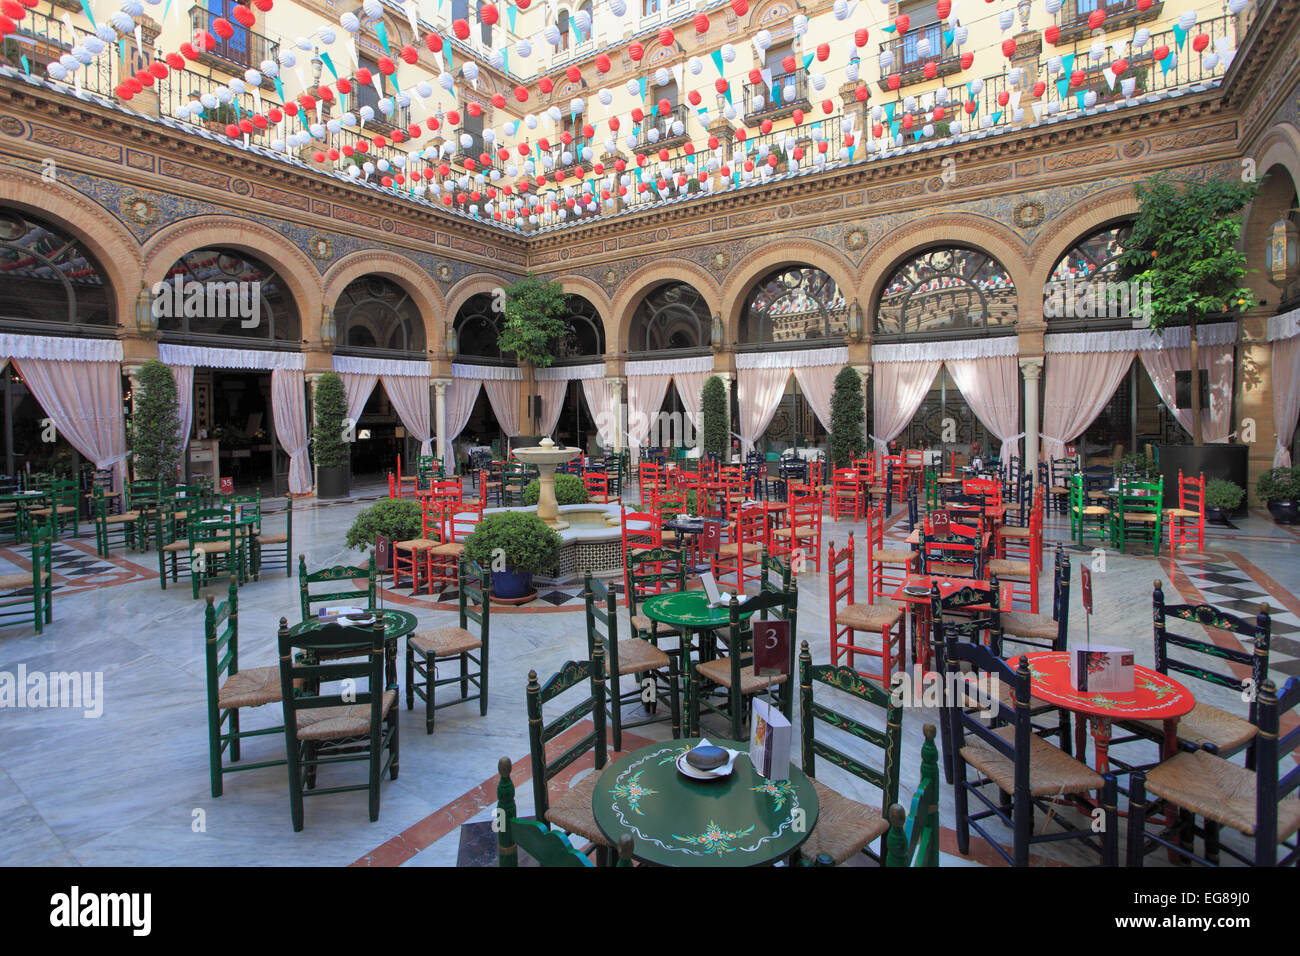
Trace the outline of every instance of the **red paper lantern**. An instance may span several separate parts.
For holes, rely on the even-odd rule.
[[[408,44],[403,46],[399,52],[401,59],[408,64],[414,64],[417,62],[419,55],[415,47]]]
[[[760,123],[760,132],[765,135],[770,133],[772,129],[772,120],[765,118]]]
[[[694,18],[694,26],[697,34],[703,34],[708,31],[710,24],[708,16],[703,12],[698,12]]]
[[[660,148],[658,155],[660,162],[667,162],[670,156],[669,151],[665,148]]]
[[[723,178],[731,178],[731,171],[729,166],[724,165],[720,167],[719,172]]]
[[[173,52],[166,54],[166,61],[169,67],[174,70],[180,70],[185,68],[185,58],[178,53]]]
[[[720,77],[714,83],[717,93],[721,95],[726,93],[729,87],[725,78]]]
[[[702,99],[701,94],[695,90],[690,90],[687,95],[687,99],[691,106],[698,106]]]
[[[1085,72],[1081,70],[1075,70],[1071,75],[1071,86],[1076,87],[1080,87],[1084,85],[1086,78]]]
[[[453,34],[462,41],[468,38],[470,30],[469,25],[465,19],[455,19],[452,24]]]
[[[566,146],[571,144],[573,140],[572,134],[567,130],[563,130],[560,135],[561,142]]]
[[[603,74],[608,72],[611,68],[611,61],[607,54],[600,53],[595,56],[595,64],[599,73]]]
[[[539,90],[544,94],[550,94],[553,89],[553,81],[548,77],[543,77],[539,82]]]
[[[1136,4],[1138,11],[1143,12],[1149,9],[1153,4],[1153,0],[1137,0],[1137,4]]]
[[[215,47],[216,43],[216,39],[212,34],[207,31],[201,30],[196,33],[195,41],[203,50],[211,52]]]
[[[1004,90],[998,94],[997,99],[998,104],[1005,107],[1008,104],[1010,96],[1008,91]]]
[[[503,94],[499,93],[495,93],[493,96],[491,101],[494,107],[498,109],[504,108],[506,104],[506,100]]]
[[[707,142],[709,149],[713,150],[718,148],[719,142],[716,136],[711,135]]]
[[[951,0],[938,0],[936,7],[937,14],[940,20],[946,20],[949,16],[951,12]]]
[[[964,109],[967,114],[972,114],[976,111],[977,107],[977,103],[973,100],[966,102]]]
[[[668,27],[662,27],[657,35],[661,46],[668,47],[673,46],[675,42],[675,36],[673,30]]]
[[[863,84],[859,84],[855,89],[855,96],[858,102],[865,102],[869,96],[869,89]]]
[[[251,27],[256,21],[256,16],[251,9],[241,4],[237,4],[233,6],[231,13],[232,18],[246,28]]]
[[[328,85],[320,85],[317,90],[317,95],[320,100],[325,102],[329,102],[333,100],[334,96],[333,90]]]
[[[827,115],[833,113],[834,105],[831,99],[824,99],[822,105],[823,113]]]
[[[752,160],[746,160],[743,165],[743,169],[747,172],[754,172],[754,164]]]
[[[271,107],[268,111],[268,119],[273,123],[278,124],[282,122],[285,114],[278,107]]]
[[[805,155],[804,151],[802,147],[797,147],[792,151],[793,158],[797,161],[802,161]]]
[[[350,157],[354,155],[354,149],[349,145],[344,145],[341,150],[342,155],[345,157]]]
[[[489,26],[494,25],[499,21],[499,12],[496,6],[491,3],[485,3],[479,10],[478,14],[480,22]]]
[[[326,161],[326,154],[323,152],[318,150],[313,153],[313,158],[316,163],[322,163]],[[227,131],[231,128],[234,128],[237,135],[237,127],[229,127]]]
[[[1089,14],[1088,21],[1089,30],[1095,30],[1100,28],[1106,19],[1106,15],[1103,9],[1095,9]]]
[[[867,44],[869,36],[869,31],[865,28],[858,28],[854,34],[854,39],[855,45],[859,48],[863,47]]]
[[[396,67],[394,61],[387,57],[380,57],[377,62],[380,72],[386,76],[392,75],[395,71]]]
[[[1117,77],[1126,72],[1129,66],[1128,61],[1122,57],[1115,60],[1112,65],[1112,71]]]
[[[747,0],[731,0],[731,7],[736,16],[744,16],[748,11],[748,5]]]
[[[393,143],[398,144],[402,143],[407,138],[405,132],[399,129],[395,129],[391,135],[392,141]]]
[[[782,61],[782,67],[784,72],[788,74],[794,73],[796,66],[796,61],[794,55],[787,55]]]
[[[1205,50],[1208,46],[1210,42],[1210,38],[1206,34],[1202,33],[1193,38],[1192,46],[1195,51],[1199,53]]]
[[[264,130],[267,128],[268,124],[267,118],[261,114],[255,114],[252,118],[252,123],[254,127],[260,130]]]
[[[187,60],[192,61],[198,59],[198,52],[190,42],[182,42],[179,47],[180,54]]]
[[[735,132],[735,137],[739,142],[743,142],[746,140],[747,136],[746,130],[743,128],[738,128]]]
[[[750,69],[748,76],[749,82],[753,85],[758,85],[762,83],[763,79],[761,71],[758,68]]]
[[[340,157],[340,152],[336,149],[332,148],[327,151],[328,160],[333,161],[337,161]]]
[[[875,123],[872,128],[872,133],[875,138],[881,138],[884,133],[884,128],[882,123]]]
[[[436,53],[441,51],[443,44],[442,38],[438,33],[430,32],[425,34],[425,42],[426,46],[431,52]]]
[[[426,127],[429,132],[435,132],[440,126],[440,121],[435,117],[430,117],[426,122]]]
[[[391,188],[393,184],[393,178],[386,176],[381,179],[382,185],[386,187]]]
[[[290,117],[295,117],[298,112],[298,104],[292,101],[284,103],[284,112]]]
[[[253,0],[253,4],[259,11],[268,12],[273,8],[273,0]]]
[[[671,104],[668,99],[664,98],[657,103],[658,115],[664,116],[670,113],[672,108]]]
[[[829,44],[823,42],[818,45],[815,52],[816,58],[819,62],[824,62],[829,58],[830,52]]]
[[[134,95],[130,89],[126,84],[119,84],[115,89],[115,93],[119,99],[126,100],[130,100]],[[2,23],[0,23],[0,27],[4,27]]]
[[[797,108],[793,111],[792,118],[796,126],[797,125],[801,125],[804,119],[804,113],[802,109]]]
[[[1046,89],[1046,84],[1042,81],[1037,81],[1032,88],[1033,95],[1036,97],[1042,97]]]
[[[369,143],[365,140],[359,140],[355,147],[356,151],[364,154],[368,151]]]
[[[0,13],[10,19],[10,22],[20,21],[26,16],[26,9],[14,0],[3,0],[0,4]],[[14,32],[11,28],[8,32]]]
[[[1009,59],[1014,56],[1016,49],[1016,43],[1014,38],[1009,37],[1003,41],[1001,49],[1005,56]]]
[[[135,73],[136,81],[141,84],[142,88],[152,87],[154,83],[154,76],[146,70],[140,70]]]
[[[890,74],[887,78],[887,86],[892,91],[897,91],[902,83],[898,74]]]
[[[446,112],[446,122],[451,126],[457,126],[460,122],[460,115],[458,111],[453,109]]]
[[[633,41],[628,48],[628,52],[631,59],[638,62],[644,57],[644,47],[638,42]]]
[[[1047,42],[1053,45],[1058,43],[1060,35],[1060,28],[1056,25],[1051,25],[1045,29],[1044,36]]]
[[[161,61],[155,61],[149,65],[149,72],[157,79],[163,79],[167,77],[169,73],[168,66]]]
[[[387,144],[387,139],[382,135],[376,135],[373,139],[374,145],[378,148],[384,148]]]
[[[508,161],[510,155],[509,150],[503,147],[497,151],[497,157],[500,161],[504,162]]]
[[[578,84],[581,80],[581,71],[576,65],[571,65],[566,68],[565,75],[567,80],[571,83]]]
[[[607,122],[611,132],[617,132],[621,126],[621,122],[617,116],[609,118]]]
[[[946,115],[946,111],[944,107],[940,106],[936,106],[933,111],[933,119],[936,121],[940,121],[944,119]]]
[[[336,84],[337,90],[340,94],[349,94],[352,90],[352,83],[347,77],[338,79]]]
[[[903,130],[910,131],[914,125],[914,118],[912,114],[907,114],[903,116],[902,125]]]
[[[528,98],[528,92],[526,88],[521,85],[515,88],[514,95],[518,102],[525,102]]]
[[[595,133],[593,125],[588,124],[584,124],[582,131],[584,138],[589,139],[593,138]]]
[[[682,148],[685,155],[690,156],[694,154],[695,150],[694,144],[689,141],[684,144]]]
[[[233,25],[227,20],[223,18],[216,18],[212,25],[213,32],[222,39],[228,39],[233,36],[234,30]]]
[[[638,107],[634,107],[630,114],[631,118],[634,123],[639,123],[643,121],[644,117],[643,111]]]
[[[1168,58],[1170,53],[1170,48],[1166,45],[1161,45],[1156,47],[1153,53],[1154,60],[1158,63]]]
[[[973,52],[967,51],[961,55],[960,63],[962,70],[966,70],[970,68],[973,63],[974,56]]]
[[[937,63],[934,61],[927,61],[923,67],[923,74],[926,79],[934,79],[937,75]]]
[[[358,83],[364,86],[372,84],[373,76],[370,70],[364,67],[360,67],[356,72],[356,79]]]
[[[906,14],[901,14],[895,18],[894,22],[898,36],[906,33],[910,26],[910,17]]]

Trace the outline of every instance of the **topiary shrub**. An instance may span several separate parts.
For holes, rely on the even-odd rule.
[[[835,379],[831,405],[831,428],[829,438],[830,457],[835,467],[842,468],[850,467],[854,458],[859,457],[865,445],[864,428],[864,403],[861,378],[853,368],[846,366]]]
[[[360,512],[345,537],[348,547],[364,551],[374,545],[376,535],[381,534],[391,541],[406,541],[421,537],[423,531],[421,507],[417,499],[385,499]]]
[[[560,535],[534,514],[522,512],[499,512],[484,516],[475,529],[464,541],[465,555],[482,567],[494,571],[506,570],[511,573],[537,573],[547,571],[554,567],[562,541]]]
[[[1257,479],[1256,492],[1258,497],[1267,502],[1295,501],[1300,500],[1300,468],[1274,468],[1262,473]]]
[[[181,442],[178,433],[180,427],[176,383],[171,369],[159,360],[152,359],[142,365],[136,380],[137,387],[133,394],[130,433],[134,475],[137,480],[165,479],[170,482],[176,477],[181,457]]]
[[[343,435],[347,411],[345,390],[340,376],[332,371],[324,374],[317,380],[314,391],[315,419],[311,445],[314,463],[318,468],[337,467],[347,464],[349,456],[349,446]]]
[[[589,498],[582,478],[576,475],[562,474],[555,474],[555,496],[558,505],[588,504]],[[540,483],[538,479],[534,479],[524,488],[523,499],[525,505],[537,505],[540,492]]]
[[[706,380],[701,393],[701,408],[703,451],[705,455],[713,454],[722,457],[726,455],[728,447],[726,396],[726,388],[721,378],[715,375]]]
[[[1205,483],[1205,506],[1212,508],[1221,508],[1232,511],[1238,508],[1245,495],[1245,489],[1233,482],[1222,479],[1211,479]]]

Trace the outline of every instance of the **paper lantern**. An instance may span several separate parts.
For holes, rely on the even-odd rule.
[[[608,72],[611,68],[611,60],[605,53],[599,53],[595,58],[595,63],[598,73],[602,74]]]
[[[451,126],[457,126],[460,122],[460,115],[458,111],[453,109],[446,112],[446,122]]]
[[[937,14],[940,20],[947,20],[950,14],[952,5],[951,0],[938,0],[936,7]]]
[[[481,23],[491,26],[497,23],[499,19],[499,12],[496,6],[491,3],[484,3],[478,12],[479,19]]]
[[[1009,101],[1010,95],[1008,91],[1004,90],[998,93],[997,100],[999,106],[1005,107]]]
[[[1168,58],[1170,51],[1169,47],[1166,45],[1161,45],[1156,47],[1153,53],[1154,60],[1158,63]]]
[[[1203,51],[1208,47],[1210,40],[1207,34],[1202,33],[1193,38],[1192,45],[1194,50],[1199,53]]]
[[[514,94],[516,100],[521,103],[526,102],[528,97],[528,92],[526,88],[521,85],[515,87]]]
[[[703,62],[699,56],[691,56],[687,63],[687,68],[692,75],[698,76],[703,70]]]
[[[672,107],[668,99],[664,98],[659,100],[657,106],[659,115],[663,116],[671,112]]]
[[[1060,36],[1060,28],[1056,25],[1051,25],[1044,30],[1044,37],[1047,42],[1053,45],[1058,43]]]
[[[1080,70],[1076,70],[1071,73],[1070,84],[1073,87],[1079,87],[1083,86],[1086,80],[1086,75],[1084,71]]]
[[[368,86],[372,83],[373,77],[369,69],[361,66],[356,72],[356,78],[358,83],[364,86]]]
[[[910,17],[906,14],[901,14],[895,18],[894,23],[898,36],[906,33],[910,26]]]
[[[658,38],[661,46],[670,47],[674,45],[675,41],[675,36],[673,30],[668,27],[663,27],[658,34]]]
[[[1010,9],[1005,9],[999,15],[999,23],[1000,29],[1004,32],[1010,28],[1014,21],[1014,11]]]
[[[518,55],[522,58],[530,57],[532,50],[531,42],[526,38],[519,41],[516,47]]]
[[[453,20],[452,27],[453,34],[460,40],[467,40],[470,30],[468,22],[462,18]]]
[[[1188,10],[1181,14],[1178,20],[1179,26],[1185,31],[1190,30],[1192,26],[1196,23],[1197,18],[1197,14],[1195,10]]]
[[[782,59],[782,68],[785,73],[790,74],[794,73],[796,69],[796,60],[793,55],[789,55]]]
[[[629,44],[628,51],[629,55],[632,60],[638,62],[644,57],[644,47],[638,42],[635,41]]]
[[[414,64],[418,61],[419,55],[415,47],[410,45],[405,45],[399,50],[399,55],[402,60],[409,64]]]
[[[829,58],[830,52],[829,44],[823,42],[818,45],[815,52],[816,58],[819,62],[824,62]]]
[[[187,60],[192,61],[198,59],[198,52],[190,42],[182,42],[179,47],[180,54]]]
[[[700,94],[697,90],[690,90],[687,95],[687,99],[691,106],[696,107],[700,104],[702,98]]]
[[[887,78],[887,86],[892,91],[898,90],[901,84],[900,76],[897,74],[890,74]]]
[[[963,45],[967,41],[969,30],[967,26],[963,24],[959,24],[954,29],[954,41],[957,46]]]
[[[544,94],[550,94],[553,90],[553,83],[549,77],[543,77],[539,82],[539,90]]]
[[[1042,97],[1046,89],[1046,84],[1042,81],[1037,81],[1033,87],[1033,95],[1036,97]]]
[[[259,11],[268,12],[273,8],[273,0],[254,0],[253,4]]]
[[[753,85],[759,85],[763,82],[762,73],[758,68],[754,68],[749,71],[748,76],[749,82]]]
[[[181,54],[174,52],[166,54],[166,60],[169,67],[174,70],[180,70],[185,68],[185,59]]]
[[[223,18],[217,18],[213,21],[212,28],[214,33],[222,39],[228,39],[233,36],[234,30],[233,25],[227,20]]]
[[[801,125],[804,119],[804,113],[802,109],[797,108],[793,111],[792,118],[796,126],[797,125]]]
[[[737,53],[733,45],[728,43],[724,43],[719,51],[724,63],[731,63],[736,59]]]
[[[644,112],[638,107],[634,107],[630,113],[631,118],[634,123],[639,123],[643,121],[644,117]]]
[[[1121,57],[1112,62],[1111,69],[1115,76],[1119,76],[1127,71],[1129,67],[1128,61],[1125,58]]]
[[[232,18],[245,27],[251,27],[256,21],[256,16],[251,9],[241,4],[237,4],[232,7],[231,14]]]
[[[854,43],[858,48],[862,48],[867,44],[869,36],[869,31],[865,28],[858,28],[854,34]]]
[[[396,68],[394,61],[387,57],[380,57],[377,62],[380,71],[383,75],[387,76],[391,75],[395,72]]]
[[[327,26],[323,26],[317,29],[317,36],[323,45],[327,46],[334,43],[337,35],[331,27]]]
[[[869,96],[869,90],[865,85],[861,84],[855,88],[855,96],[858,102],[865,102]]]
[[[748,5],[747,0],[731,0],[731,8],[737,17],[744,16],[748,11]]]
[[[479,117],[482,113],[482,106],[476,102],[471,101],[467,105],[467,113],[472,117]]]
[[[566,68],[565,75],[567,80],[571,83],[578,84],[581,80],[581,71],[576,65],[571,65]]]
[[[1105,10],[1099,9],[1095,9],[1089,14],[1088,21],[1089,30],[1095,30],[1100,29],[1106,18]]]
[[[1049,15],[1055,16],[1056,14],[1061,8],[1063,4],[1063,0],[1045,0],[1045,6]]]
[[[728,91],[729,86],[725,78],[720,77],[714,82],[715,89],[720,96],[724,94]]]
[[[1014,56],[1016,49],[1016,43],[1014,38],[1008,38],[1003,41],[1001,48],[1004,55],[1009,59]]]

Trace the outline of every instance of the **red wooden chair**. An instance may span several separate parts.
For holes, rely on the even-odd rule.
[[[1012,603],[1018,599],[1028,603],[1029,612],[1036,615],[1039,611],[1039,580],[1042,563],[1042,509],[1036,506],[1030,517],[1029,553],[1025,560],[995,559],[988,562],[985,568],[985,574],[997,577],[999,581],[1012,583]],[[1014,610],[1014,602],[1007,609]]]
[[[1180,468],[1178,481],[1179,503],[1177,508],[1167,509],[1164,513],[1168,521],[1170,536],[1170,553],[1175,555],[1178,544],[1187,545],[1195,541],[1198,553],[1204,551],[1204,495],[1205,479],[1203,473],[1194,478],[1185,478]]]
[[[628,550],[645,550],[663,546],[660,516],[652,510],[640,511],[632,511],[625,507],[620,510],[622,545],[625,562]]]
[[[482,501],[469,502],[455,500],[450,495],[433,499],[434,506],[442,513],[440,543],[426,552],[426,583],[429,593],[433,594],[457,585],[459,563],[464,551],[464,540],[474,529],[482,518]]]
[[[656,462],[642,461],[639,465],[638,477],[639,481],[640,504],[644,508],[648,507],[655,491],[666,488],[666,484],[663,471]]]
[[[410,578],[413,591],[419,592],[428,567],[427,552],[443,542],[442,513],[438,500],[429,495],[420,499],[422,515],[422,535],[418,538],[392,543],[393,588],[399,587],[404,571]]]
[[[744,593],[746,582],[760,582],[762,577],[762,558],[768,547],[768,525],[766,509],[763,504],[752,504],[738,510],[733,541],[721,545],[712,562],[714,577],[720,581],[724,575],[733,575],[737,593]]]
[[[588,470],[583,477],[584,486],[590,501],[606,504],[610,502],[609,482],[607,474],[602,471]]]
[[[787,559],[796,573],[810,562],[820,573],[821,567],[820,551],[821,547],[823,515],[820,496],[812,493],[797,493],[792,487],[789,499],[785,526],[772,531],[770,535],[770,550],[775,556]]]
[[[840,520],[842,516],[849,516],[853,522],[861,521],[863,513],[863,488],[861,478],[863,473],[857,468],[835,469],[832,474],[832,483],[830,499],[832,520]]]
[[[390,474],[390,497],[401,498],[405,496],[415,497],[418,492],[418,475],[414,474],[403,476],[401,467],[402,463],[400,454],[398,455],[396,475]]]
[[[832,665],[838,665],[842,654],[847,655],[847,664],[865,678],[878,682],[888,690],[894,669],[905,670],[904,637],[904,610],[891,602],[860,604],[855,602],[855,560],[853,536],[850,532],[848,546],[837,552],[832,541],[828,546],[829,602],[830,634]],[[879,634],[879,647],[857,645],[855,638],[857,630]],[[879,670],[875,672],[858,668],[856,661],[858,654],[879,659]]]
[[[886,593],[891,593],[906,581],[908,574],[914,570],[917,554],[908,547],[886,548],[884,537],[885,523],[882,508],[878,506],[870,509],[867,516],[868,603],[873,605],[877,597],[883,598]]]

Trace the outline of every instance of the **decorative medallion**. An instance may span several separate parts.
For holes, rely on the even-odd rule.
[[[710,259],[710,265],[715,272],[720,273],[726,270],[731,265],[731,258],[728,252],[719,250],[714,252]]]
[[[783,220],[789,218],[791,214],[790,206],[786,205],[778,208],[776,214],[777,218]]]
[[[332,240],[326,237],[320,236],[313,236],[308,243],[308,249],[313,258],[324,261],[332,258]]]
[[[25,128],[23,122],[11,115],[0,116],[0,132],[13,137],[17,137],[22,136]]]
[[[1146,141],[1139,139],[1134,139],[1126,143],[1122,149],[1123,155],[1127,158],[1136,158],[1142,155],[1146,152]]]
[[[435,270],[436,279],[445,284],[453,281],[454,275],[452,268],[448,263],[439,263]]]
[[[383,218],[380,224],[383,231],[392,233],[395,227],[393,221],[387,218]]]
[[[240,179],[236,179],[231,182],[231,191],[236,194],[242,196],[247,196],[251,191],[251,187],[247,181]]]
[[[942,178],[937,176],[927,179],[926,184],[926,190],[931,193],[937,193],[942,191],[945,185]]]
[[[616,272],[611,269],[605,272],[603,280],[606,287],[612,293],[617,284],[618,278]]]
[[[1018,204],[1013,210],[1013,219],[1016,225],[1021,228],[1031,228],[1039,225],[1045,220],[1045,212],[1042,203],[1037,201],[1027,201]]]
[[[846,246],[849,250],[856,251],[863,249],[868,243],[868,236],[866,231],[861,228],[855,228],[846,233],[844,241]]]
[[[661,242],[665,242],[668,238],[668,233],[667,229],[662,228],[657,231],[656,236],[656,241]]]
[[[147,225],[157,221],[157,211],[154,204],[143,198],[138,197],[126,202],[124,211],[131,219],[138,223]]]

